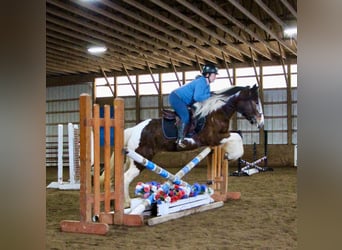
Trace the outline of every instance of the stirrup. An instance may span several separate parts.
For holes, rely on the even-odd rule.
[[[176,141],[177,147],[178,148],[184,149],[186,146],[183,142],[185,140],[181,140],[179,139]]]

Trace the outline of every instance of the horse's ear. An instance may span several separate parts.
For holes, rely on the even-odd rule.
[[[254,98],[256,95],[256,98],[259,94],[258,95],[258,90],[259,88],[257,84],[254,84],[252,88],[251,89],[251,94]]]
[[[254,84],[252,88],[252,90],[257,90],[258,89],[258,85],[256,84]]]

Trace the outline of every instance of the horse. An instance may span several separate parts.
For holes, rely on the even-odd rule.
[[[234,136],[230,136],[229,123],[232,116],[235,112],[239,113],[253,125],[254,123],[259,128],[263,128],[264,118],[262,108],[258,92],[258,85],[251,86],[236,86],[211,93],[211,97],[205,101],[201,102],[197,102],[193,104],[194,111],[192,115],[192,119],[204,121],[201,129],[189,137],[186,135],[184,142],[186,146],[184,150],[191,150],[206,146],[212,146],[225,145],[227,151],[232,151],[232,146],[237,144],[241,151],[242,145],[242,141],[241,137],[237,138],[235,132]],[[154,118],[145,120],[130,128],[124,129],[124,146],[132,150],[150,160],[159,152],[165,151],[172,152],[177,151],[176,138],[166,138],[163,129],[163,118]],[[145,167],[135,162],[127,157],[125,161],[124,186],[125,202],[125,206],[128,206],[130,201],[129,192],[129,186],[132,181]],[[110,163],[111,170],[114,168],[114,155],[112,155]],[[235,152],[235,156],[231,154],[230,159],[236,159],[242,155]]]

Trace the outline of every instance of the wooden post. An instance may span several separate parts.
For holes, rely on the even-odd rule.
[[[104,180],[104,197],[105,195],[104,204],[104,210],[105,214],[109,213],[110,211],[111,188],[111,181],[110,156],[111,158],[110,151],[110,125],[111,127],[110,120],[110,106],[108,105],[104,105],[104,169],[105,173]],[[123,149],[123,145],[121,145],[122,147]]]
[[[139,75],[136,75],[136,96],[135,101],[136,101],[135,105],[136,115],[136,124],[140,123],[141,119],[141,115],[140,102],[140,80]]]
[[[80,97],[80,221],[68,220],[64,220],[60,222],[61,231],[67,232],[71,232],[93,234],[105,235],[109,230],[108,224],[104,223],[96,223],[92,222],[92,206],[93,202],[91,176],[91,128],[92,124],[91,117],[92,119],[91,110],[91,97],[87,94],[82,94]]]
[[[100,179],[99,181],[100,173],[100,122],[99,115],[100,117],[99,110],[99,105],[93,105],[94,113],[93,123],[94,129],[93,128],[94,138],[94,174],[93,178],[94,194],[94,213],[95,215],[99,215],[100,211]]]
[[[89,125],[89,117],[91,117],[91,100],[89,95],[81,95],[80,100],[80,161],[81,167],[80,171],[81,177],[84,181],[83,185],[80,186],[80,213],[81,221],[91,221],[91,204],[87,202],[87,198],[91,191],[91,176],[87,173],[91,171],[91,143],[90,145],[91,128]]]
[[[288,78],[287,85],[287,131],[288,129],[287,138],[287,143],[288,145],[292,145],[293,126],[292,123],[292,98],[291,79],[291,65],[289,64],[287,65],[288,69],[288,73],[287,80]]]
[[[114,177],[115,189],[115,198],[114,219],[114,224],[123,224],[124,206],[124,188],[123,184],[124,176],[124,154],[123,150],[124,146],[124,101],[121,97],[114,100],[114,114],[115,112],[114,127],[115,133],[114,144],[115,160],[114,158],[115,173]]]
[[[208,164],[207,168],[208,176],[208,180],[214,181],[212,187],[215,193],[211,197],[216,201],[220,201],[235,200],[240,199],[242,193],[238,192],[228,192],[228,160],[225,156],[224,150],[222,146],[217,146],[212,148],[212,153],[208,157]]]

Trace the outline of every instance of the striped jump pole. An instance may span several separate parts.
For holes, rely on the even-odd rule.
[[[134,151],[128,148],[125,149],[125,154],[132,159],[138,163],[142,165],[147,169],[153,172],[170,181],[175,184],[179,185],[188,186],[192,186],[186,182],[181,180],[178,176],[172,174],[166,170],[151,161],[150,161]]]
[[[267,160],[267,156],[263,156],[263,157],[251,163],[246,161],[242,159],[240,159],[241,163],[246,164],[244,165],[248,165],[245,167],[241,169],[244,170],[249,167],[258,167],[257,163],[258,164],[261,163],[263,161]]]
[[[211,148],[210,147],[206,147],[203,151],[194,158],[179,171],[175,174],[177,177],[181,179],[182,177],[188,173],[197,165],[211,152]]]
[[[174,175],[170,173],[166,170],[162,168],[133,151],[128,149],[127,148],[126,154],[131,158],[137,162],[143,165],[148,169],[158,174],[162,177],[168,179],[161,187],[161,189],[166,190],[170,187],[172,183],[186,186],[191,191],[191,185],[186,182],[182,181],[181,178],[191,171],[195,166],[199,164],[199,162],[205,158],[211,151],[210,147],[206,147],[203,151],[194,158],[188,163],[180,170]],[[154,194],[151,194],[148,198],[144,199],[141,204],[137,205],[129,214],[142,214],[144,210],[145,210],[147,206],[151,205],[154,199]]]

